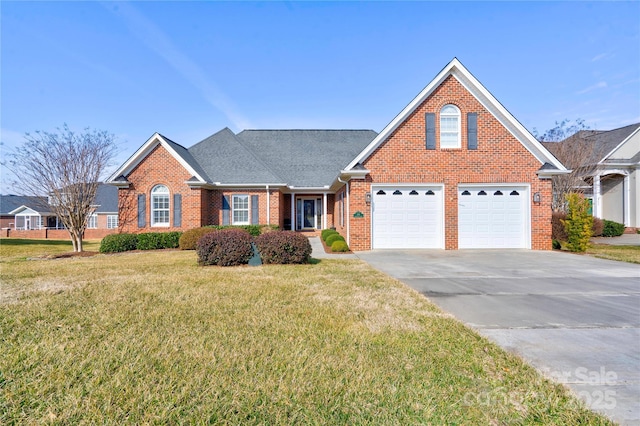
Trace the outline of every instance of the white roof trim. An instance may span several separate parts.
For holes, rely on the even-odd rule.
[[[19,207],[9,212],[8,211],[8,215],[19,215],[21,212],[23,215],[36,216],[41,216],[41,213],[25,205],[23,205]]]
[[[634,131],[626,138],[621,142],[610,152],[601,159],[598,163],[599,164],[604,164],[604,161],[609,157],[622,146],[629,140],[637,133],[640,131],[640,126],[638,126],[638,128]]]
[[[554,165],[558,169],[562,171],[567,170],[527,129],[522,126],[472,74],[462,65],[458,59],[454,58],[375,138],[345,169],[347,171],[359,163],[363,163],[415,110],[418,106],[422,104],[445,79],[450,75],[457,79],[503,126],[517,139],[521,142],[523,146],[543,164],[547,162]]]
[[[118,169],[106,180],[107,183],[114,184],[118,183],[113,181],[118,177],[122,175],[126,176],[131,173],[136,166],[145,158],[146,158],[157,145],[161,145],[187,170],[191,175],[196,177],[201,183],[206,183],[206,180],[178,154],[164,138],[160,134],[156,132]]]

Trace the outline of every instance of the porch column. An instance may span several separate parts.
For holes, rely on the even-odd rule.
[[[270,194],[269,185],[266,185],[266,219],[267,225],[270,225]]]
[[[626,174],[624,177],[623,186],[623,222],[626,227],[632,226],[630,224],[630,175]]]
[[[601,201],[600,190],[601,192],[600,175],[598,174],[594,176],[593,183],[593,193],[592,212],[594,217],[601,218],[600,199]]]
[[[323,194],[323,222],[322,227],[323,229],[327,229],[327,210],[328,212],[327,203],[327,194],[325,191]]]
[[[295,195],[293,192],[291,195],[291,219],[290,230],[293,231],[295,230],[296,215],[295,212]]]

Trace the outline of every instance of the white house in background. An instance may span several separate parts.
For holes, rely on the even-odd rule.
[[[640,165],[640,123],[630,125],[608,131],[593,130],[583,131],[561,142],[547,143],[544,144],[566,164],[569,159],[560,158],[563,154],[554,148],[554,145],[566,143],[574,144],[577,140],[576,149],[586,149],[591,151],[590,158],[577,170],[584,169],[586,173],[582,177],[587,186],[584,193],[586,197],[592,199],[593,216],[622,223],[627,227],[634,228],[640,228],[640,182],[638,177]],[[566,154],[570,150],[561,150]]]

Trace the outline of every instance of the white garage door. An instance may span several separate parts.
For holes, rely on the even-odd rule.
[[[459,248],[530,248],[528,206],[529,194],[528,187],[524,186],[480,186],[458,187],[458,222]]]
[[[443,191],[441,186],[380,186],[372,187],[372,246],[377,249],[388,248],[444,248],[443,225]]]

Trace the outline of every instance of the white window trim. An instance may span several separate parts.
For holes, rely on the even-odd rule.
[[[166,185],[160,184],[153,187],[151,191],[150,203],[151,223],[151,227],[170,227],[171,204],[171,200],[169,188]],[[168,208],[164,209],[156,209],[154,206],[154,201],[156,197],[163,197],[166,196],[167,200]],[[167,222],[156,222],[155,217],[155,211],[167,211]],[[153,192],[162,187],[166,188],[166,192]]]
[[[115,215],[107,215],[107,229],[114,229],[118,228],[118,216],[117,214]],[[115,220],[115,226],[113,222],[113,221]]]
[[[249,225],[251,217],[250,218],[251,213],[250,196],[247,194],[233,194],[231,201],[231,221],[232,225]],[[247,208],[245,209],[236,209],[236,205],[235,200],[241,197],[246,197],[247,201],[246,200]],[[235,221],[235,214],[236,210],[237,212],[246,211],[247,213],[247,221]]]
[[[87,229],[97,229],[98,227],[98,215],[95,213],[93,213],[89,215],[87,219]]]
[[[440,133],[439,132],[440,140],[440,149],[461,149],[461,113],[459,108],[455,105],[451,104],[447,104],[442,107],[440,111],[439,123]],[[442,121],[443,117],[446,118],[457,118],[457,139],[455,145],[443,145],[443,130]],[[456,109],[456,114],[448,113],[443,113],[444,110],[449,107]],[[451,131],[446,133],[452,133]]]

